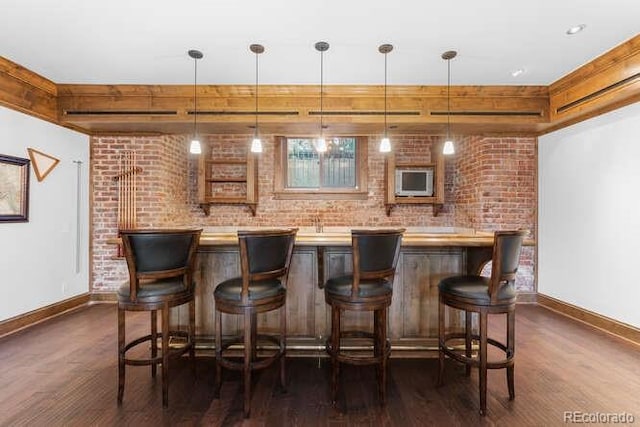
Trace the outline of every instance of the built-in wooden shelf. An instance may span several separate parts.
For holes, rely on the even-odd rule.
[[[392,209],[396,206],[402,204],[429,204],[433,205],[433,215],[437,216],[441,209],[444,203],[444,157],[441,144],[434,144],[432,150],[431,156],[432,162],[426,163],[418,163],[408,162],[396,163],[394,155],[390,155],[386,160],[385,165],[385,208],[387,216],[390,216]],[[433,196],[400,196],[396,195],[395,171],[401,168],[409,169],[416,168],[432,168],[434,171]]]
[[[206,163],[212,165],[242,165],[246,164],[246,160],[231,159],[227,160],[221,159],[209,159],[205,160]]]
[[[201,207],[208,217],[212,205],[243,205],[247,206],[252,215],[255,216],[257,207],[258,196],[257,189],[257,157],[248,152],[245,159],[236,159],[213,158],[210,148],[206,146],[199,161],[198,182],[198,200]],[[216,190],[216,186],[227,184],[242,186],[243,188],[230,194],[225,194]],[[237,171],[240,166],[243,170],[241,174]]]
[[[243,183],[247,181],[246,178],[242,177],[231,177],[227,178],[217,178],[207,179],[206,182],[215,183],[239,182]]]

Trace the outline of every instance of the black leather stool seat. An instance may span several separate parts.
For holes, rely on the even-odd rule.
[[[286,290],[279,279],[267,279],[269,280],[253,281],[249,283],[248,292],[248,298],[250,301],[273,297],[286,293]],[[216,299],[220,299],[236,301],[241,301],[243,284],[242,278],[238,277],[221,282],[216,288],[214,292],[214,296]]]
[[[473,300],[474,304],[483,305],[491,305],[491,297],[488,291],[489,287],[489,278],[471,275],[464,276],[456,276],[443,279],[438,286],[440,292],[454,296]],[[512,284],[505,284],[498,289],[497,298],[497,302],[510,302],[516,298],[516,292]]]
[[[364,298],[378,296],[388,295],[392,293],[392,284],[389,280],[383,279],[376,279],[374,280],[362,280],[359,282],[359,286],[357,294],[354,298]],[[329,294],[343,296],[352,296],[353,275],[347,275],[330,279],[326,282],[325,291]]]
[[[181,278],[169,278],[150,281],[147,283],[140,283],[137,293],[137,299],[142,300],[150,298],[174,294],[189,290],[185,286]],[[128,281],[120,286],[117,292],[119,300],[126,300],[130,298],[130,286]]]

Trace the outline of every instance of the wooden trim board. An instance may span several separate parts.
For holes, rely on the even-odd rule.
[[[546,295],[538,293],[538,304],[551,310],[575,319],[579,321],[634,343],[640,345],[640,329],[633,326],[610,318],[568,303],[562,301]]]
[[[18,331],[22,329],[33,325],[71,310],[87,304],[90,300],[90,293],[85,293],[32,311],[5,320],[0,323],[0,338]]]

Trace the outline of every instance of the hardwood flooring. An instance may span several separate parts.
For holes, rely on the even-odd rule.
[[[472,370],[472,377],[465,377],[463,368],[453,362],[448,363],[444,387],[434,387],[437,359],[391,359],[389,370],[386,408],[378,405],[374,370],[370,367],[345,366],[341,371],[340,401],[335,409],[328,403],[329,364],[327,359],[309,358],[287,359],[288,388],[286,393],[280,392],[276,366],[256,374],[252,400],[252,417],[245,421],[242,416],[242,390],[239,374],[226,372],[219,401],[213,398],[214,369],[212,357],[198,356],[195,379],[185,357],[170,365],[169,408],[162,410],[160,376],[152,380],[149,367],[128,367],[123,406],[117,406],[116,308],[110,304],[96,304],[55,318],[0,340],[0,426],[155,426],[159,425],[286,426],[566,426],[564,411],[591,413],[628,413],[640,426],[640,347],[535,305],[519,305],[516,311],[516,400],[509,401],[504,370],[490,371],[488,383],[488,412],[486,417],[478,416],[477,370]],[[127,316],[128,334],[146,331],[148,319],[146,312]],[[501,319],[492,319],[489,330],[501,329]]]

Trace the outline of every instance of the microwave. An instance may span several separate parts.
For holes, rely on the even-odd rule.
[[[396,169],[395,174],[395,192],[396,196],[433,196],[433,168],[422,168],[420,169]]]

